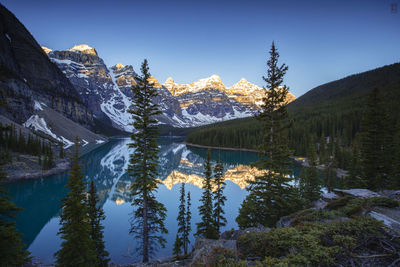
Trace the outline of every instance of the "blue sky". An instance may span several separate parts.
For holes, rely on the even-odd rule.
[[[149,60],[151,73],[162,83],[169,77],[180,83],[188,83],[217,73],[228,87],[243,78],[260,86],[264,85],[262,77],[266,71],[265,63],[271,43],[274,40],[281,55],[281,61],[290,67],[284,82],[293,94],[299,96],[316,86],[345,76],[400,61],[400,0],[294,1],[270,1],[264,0],[230,1],[186,0],[182,1],[166,0],[127,1],[117,0],[110,1],[100,0],[96,1],[1,0],[0,1],[20,19],[40,44],[55,50],[69,49],[76,44],[87,44],[95,48],[108,65],[120,63],[133,65],[136,71],[145,57]],[[397,4],[397,13],[391,12],[392,4]]]

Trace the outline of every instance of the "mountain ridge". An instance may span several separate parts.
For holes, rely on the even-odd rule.
[[[237,118],[253,116],[259,108],[259,103],[265,93],[263,89],[242,79],[232,87],[227,88],[217,74],[188,84],[176,84],[171,77],[162,84],[154,77],[150,77],[149,81],[158,91],[158,96],[152,100],[159,105],[162,112],[157,118],[160,124],[170,125],[174,127],[192,127]],[[94,48],[86,44],[82,44],[66,50],[52,50],[46,47],[42,47],[52,62],[58,66],[77,89],[82,100],[89,108],[97,119],[105,121],[111,121],[111,126],[127,132],[133,132],[130,122],[131,116],[127,111],[132,103],[132,96],[131,86],[136,84],[137,74],[131,65],[120,63],[111,66],[107,66]]]

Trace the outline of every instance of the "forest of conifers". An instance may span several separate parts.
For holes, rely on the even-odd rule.
[[[393,136],[397,133],[400,119],[400,77],[400,62],[351,76],[316,87],[287,106],[293,125],[289,132],[289,145],[295,155],[305,156],[309,141],[320,142],[328,137],[335,140],[343,155],[342,165],[349,161],[351,148],[358,143],[361,122],[366,105],[367,99],[373,88],[378,88],[383,99],[387,115],[387,124]],[[196,129],[188,134],[186,140],[189,143],[211,146],[243,148],[256,148],[261,140],[261,125],[255,118],[244,118],[214,124]]]

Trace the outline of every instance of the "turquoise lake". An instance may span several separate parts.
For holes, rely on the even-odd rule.
[[[128,164],[130,150],[126,147],[130,139],[114,139],[109,142],[85,155],[81,159],[84,175],[87,181],[94,180],[106,217],[103,223],[106,247],[110,254],[111,262],[120,264],[137,262],[141,258],[135,253],[136,243],[135,238],[129,234],[130,220],[133,211],[129,188],[132,181],[125,171]],[[57,234],[59,227],[60,204],[67,191],[65,185],[68,178],[68,172],[40,179],[20,181],[4,185],[15,203],[23,209],[17,218],[17,229],[24,234],[23,239],[33,257],[45,264],[54,263],[54,253],[60,248],[61,240]],[[163,138],[159,140],[160,150],[160,158],[159,176],[162,181],[155,196],[168,208],[166,226],[169,232],[165,237],[168,243],[165,248],[160,248],[155,258],[160,259],[171,256],[173,244],[176,234],[180,183],[186,183],[185,190],[191,192],[192,202],[192,228],[191,241],[194,246],[193,232],[197,229],[195,223],[199,221],[198,210],[199,201],[202,192],[201,187],[203,176],[203,163],[207,154],[207,149],[188,147],[178,139]],[[227,198],[225,209],[228,222],[222,231],[237,227],[235,220],[238,214],[238,210],[247,193],[245,189],[248,179],[252,179],[260,172],[249,165],[258,160],[257,153],[240,151],[212,150],[212,163],[219,159],[223,162],[225,169],[226,186],[225,193]],[[300,167],[295,164],[293,168],[295,177],[299,174]]]

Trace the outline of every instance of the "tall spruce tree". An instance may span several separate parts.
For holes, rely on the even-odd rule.
[[[192,229],[191,226],[191,199],[190,190],[187,194],[186,207],[185,221],[186,225],[186,231],[184,237],[183,237],[185,241],[184,248],[184,254],[186,255],[188,252],[188,247],[190,243],[189,235],[190,235]]]
[[[225,213],[223,208],[224,208],[226,197],[223,193],[225,188],[225,181],[223,176],[224,174],[224,168],[222,162],[218,160],[214,168],[214,181],[215,189],[213,198],[214,202],[214,215],[215,225],[218,236],[219,236],[221,228],[222,227],[226,225],[227,221],[225,217],[224,216]]]
[[[212,181],[212,174],[211,159],[211,155],[210,150],[208,150],[206,159],[204,165],[205,172],[204,173],[204,178],[202,187],[203,191],[202,196],[200,200],[201,204],[198,209],[199,209],[199,213],[201,217],[201,221],[198,223],[196,223],[197,227],[196,236],[212,239],[218,239],[218,234],[215,226],[215,222],[213,214],[213,204]]]
[[[18,207],[10,200],[10,198],[2,185],[6,178],[6,173],[0,168],[0,266],[22,266],[29,260],[28,256],[29,252],[25,251],[24,248],[25,246],[21,240],[22,234],[18,233],[16,228],[16,224],[14,219],[17,215],[17,213],[22,209]]]
[[[66,186],[69,190],[66,196],[62,199],[60,221],[61,226],[58,233],[61,237],[62,241],[60,250],[55,253],[57,266],[96,266],[96,254],[94,248],[94,244],[90,236],[90,229],[86,197],[86,184],[83,179],[81,168],[79,161],[79,141],[77,137],[75,140],[75,150],[72,156],[72,166],[69,174],[69,178]]]
[[[181,255],[182,251],[183,241],[182,243],[182,238],[177,234],[176,233],[175,243],[174,241],[173,250],[173,256],[174,254],[177,258],[177,256]]]
[[[168,232],[164,224],[166,216],[166,209],[164,205],[156,200],[155,192],[160,182],[156,179],[157,177],[158,156],[159,148],[157,143],[158,131],[157,121],[154,117],[161,113],[157,105],[151,101],[157,95],[157,91],[149,81],[151,76],[149,69],[147,60],[144,60],[141,67],[142,76],[136,78],[137,84],[132,87],[133,97],[132,109],[128,110],[133,119],[133,125],[136,131],[131,136],[132,143],[127,145],[135,150],[130,155],[129,165],[127,171],[133,182],[130,189],[133,200],[132,205],[135,209],[134,216],[131,221],[130,233],[133,234],[140,240],[138,249],[142,256],[142,262],[148,262],[151,254],[157,249],[158,245],[165,246],[166,241],[161,235]]]
[[[400,189],[400,119],[397,123],[396,131],[394,136],[393,139],[393,150],[392,167],[390,179],[390,188],[393,189]]]
[[[378,88],[374,88],[368,97],[366,109],[363,115],[361,126],[362,133],[361,136],[361,162],[363,170],[363,176],[369,189],[376,190],[384,188],[388,182],[388,171],[386,167],[388,163],[384,160],[387,158],[387,142],[386,144],[387,136],[387,115],[385,109],[384,103]]]
[[[108,266],[109,258],[108,259],[109,253],[106,251],[103,236],[104,238],[103,231],[104,228],[101,223],[105,218],[104,212],[102,208],[98,205],[99,199],[97,193],[96,188],[93,181],[91,181],[88,193],[88,211],[90,230],[90,236],[94,244],[94,248],[96,255],[96,266],[103,267]]]
[[[181,253],[181,247],[185,247],[185,243],[184,236],[186,232],[186,217],[185,219],[186,211],[186,205],[185,196],[186,198],[185,189],[185,183],[181,183],[180,194],[180,202],[178,215],[177,220],[178,221],[177,238],[175,242],[174,249],[174,254],[177,255],[176,252],[178,252],[178,245],[180,245],[179,250]]]
[[[285,64],[278,66],[278,61],[279,55],[274,43],[272,43],[269,60],[267,62],[268,69],[267,76],[263,78],[266,83],[265,96],[263,100],[262,109],[256,117],[262,124],[263,137],[262,142],[258,148],[260,159],[257,163],[257,167],[265,171],[264,175],[258,177],[246,188],[249,192],[240,209],[239,214],[236,220],[241,228],[252,226],[262,225],[273,226],[281,217],[289,214],[300,208],[301,204],[298,190],[290,184],[293,179],[291,177],[292,172],[290,168],[291,163],[289,157],[291,154],[288,148],[287,141],[287,131],[291,124],[288,120],[288,113],[286,107],[286,99],[288,92],[288,88],[282,85],[284,76],[288,68]]]
[[[361,161],[360,156],[360,152],[357,145],[354,145],[352,153],[352,157],[350,165],[349,174],[347,178],[346,179],[346,187],[349,188],[364,188],[366,187],[366,183],[362,175]]]
[[[314,201],[320,198],[321,190],[321,183],[316,166],[317,166],[317,158],[316,154],[315,145],[312,141],[309,144],[307,155],[307,161],[309,166],[302,169],[302,172],[300,176],[300,191],[303,198],[308,201]]]

